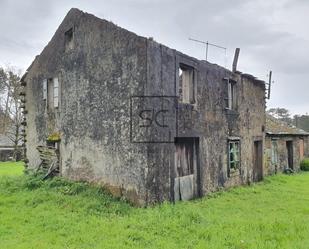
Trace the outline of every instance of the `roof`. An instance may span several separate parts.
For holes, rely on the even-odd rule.
[[[236,73],[242,76],[242,77],[257,83],[265,86],[265,81],[262,80],[252,75],[247,73],[243,73],[243,72],[237,70],[235,73]]]
[[[266,114],[266,134],[271,135],[300,135],[309,136],[309,133],[301,129],[287,123],[283,121],[279,120],[272,116],[268,114]]]

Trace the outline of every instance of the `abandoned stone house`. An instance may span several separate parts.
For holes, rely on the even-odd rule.
[[[269,175],[274,174],[278,172],[282,172],[287,169],[291,169],[294,171],[300,171],[300,163],[303,158],[309,156],[309,133],[303,130],[290,125],[271,116],[267,114],[266,117],[266,126],[265,149],[265,161],[264,166],[265,174]]]
[[[39,148],[49,145],[56,148],[59,172],[63,176],[71,179],[95,182],[105,185],[114,195],[121,195],[140,205],[145,205],[166,200],[184,200],[202,196],[217,189],[257,181],[263,179],[263,156],[265,120],[265,83],[248,74],[233,72],[217,65],[202,60],[198,60],[154,41],[137,35],[106,21],[76,9],[71,9],[44,50],[35,59],[22,79],[25,90],[26,133],[27,137],[26,152],[29,168],[37,168],[41,163]],[[58,140],[47,143],[47,138],[53,134],[59,134]]]

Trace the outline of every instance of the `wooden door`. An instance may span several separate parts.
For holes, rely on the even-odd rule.
[[[175,167],[174,190],[173,188],[174,194],[174,201],[181,200],[190,200],[199,195],[199,176],[198,174],[199,170],[198,149],[199,143],[198,138],[177,138],[175,142]]]
[[[293,141],[286,141],[287,154],[288,168],[293,169]]]
[[[263,154],[262,145],[262,141],[254,141],[253,156],[253,181],[258,182],[256,181],[261,181],[263,178]]]

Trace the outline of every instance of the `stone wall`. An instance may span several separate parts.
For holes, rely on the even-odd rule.
[[[285,136],[267,135],[265,141],[265,158],[264,169],[267,175],[274,174],[278,172],[283,172],[288,166],[288,160],[287,141],[291,141],[293,145],[293,171],[300,171],[300,163],[303,157],[309,157],[308,142],[308,136],[287,135]],[[278,163],[272,162],[272,141],[274,141],[277,143],[278,159]],[[301,144],[304,140],[304,153],[302,158],[301,154]]]
[[[143,96],[146,72],[146,42],[144,38],[139,37],[108,22],[99,19],[91,15],[73,9],[68,14],[50,42],[33,64],[25,80],[27,84],[26,91],[26,107],[28,111],[27,120],[27,155],[30,167],[37,167],[40,161],[35,147],[45,144],[47,136],[53,132],[59,131],[61,135],[60,150],[60,169],[63,176],[76,180],[95,181],[107,186],[113,193],[128,196],[133,202],[138,202],[142,205],[146,199],[145,183],[147,159],[146,152],[143,144],[131,144],[130,139],[130,97],[135,94]],[[60,108],[48,112],[43,96],[42,82],[45,79],[58,77],[61,90],[60,99]],[[73,27],[74,32],[74,41],[73,50],[65,51],[64,33]]]
[[[177,130],[177,137],[194,137],[199,138],[199,166],[198,175],[200,187],[200,194],[204,195],[208,192],[222,188],[246,183],[252,181],[253,145],[255,140],[264,141],[265,114],[265,104],[264,97],[265,91],[264,84],[239,73],[235,74],[219,66],[193,58],[153,42],[148,50],[148,60],[153,60],[148,69],[148,79],[156,79],[151,82],[153,91],[148,91],[152,95],[178,95],[178,69],[180,64],[185,64],[192,67],[196,72],[197,100],[194,105],[178,103]],[[149,173],[154,175],[158,174],[157,178],[164,183],[170,181],[171,187],[167,184],[159,184],[165,188],[162,193],[171,193],[170,199],[173,199],[174,160],[175,148],[174,144],[149,145],[157,150],[149,159],[153,167]],[[228,177],[228,151],[227,144],[229,137],[239,137],[241,145],[241,171]],[[231,78],[237,82],[237,111],[226,110],[226,101],[228,94],[226,78]]]
[[[217,65],[195,59],[151,40],[138,36],[111,23],[72,8],[50,42],[30,68],[26,78],[27,142],[27,156],[30,168],[36,168],[40,162],[36,146],[45,145],[47,136],[53,132],[61,132],[60,151],[60,170],[62,175],[71,179],[93,181],[106,186],[114,195],[122,195],[139,205],[149,204],[166,200],[174,201],[175,169],[175,146],[174,141],[176,137],[191,137],[198,140],[198,167],[195,171],[193,179],[197,182],[196,196],[204,195],[211,191],[252,181],[253,145],[254,140],[264,140],[265,111],[264,84],[244,74],[231,72]],[[181,63],[193,68],[195,73],[196,101],[193,105],[178,103],[179,74],[178,70]],[[43,95],[42,80],[57,77],[60,81],[60,108],[48,111]],[[241,146],[241,164],[240,171],[228,177],[228,141],[229,137],[239,137]],[[232,79],[236,82],[237,109],[233,111],[226,109],[228,90],[226,79]],[[65,50],[65,32],[73,29],[73,49]],[[149,116],[139,119],[144,114]]]

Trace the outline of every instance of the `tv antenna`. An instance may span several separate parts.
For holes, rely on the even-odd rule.
[[[225,55],[226,53],[227,48],[211,43],[210,44],[207,40],[206,42],[204,41],[194,39],[190,38],[189,39],[189,40],[204,44],[206,49],[206,51],[205,58],[207,62],[208,52],[208,47],[211,46],[221,49],[223,49],[225,51]]]

